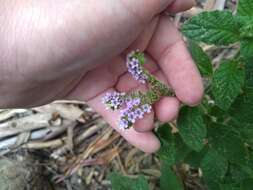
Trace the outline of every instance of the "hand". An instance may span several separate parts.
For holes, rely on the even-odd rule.
[[[73,99],[85,101],[96,111],[101,114],[110,125],[132,144],[146,152],[152,152],[157,151],[160,145],[158,140],[152,132],[154,115],[161,121],[166,122],[176,118],[181,102],[190,105],[195,105],[201,100],[203,89],[201,78],[191,58],[179,33],[168,17],[162,15],[164,11],[176,12],[188,9],[195,3],[190,0],[138,0],[102,0],[98,1],[90,0],[83,1],[79,0],[50,1],[16,0],[10,0],[0,3],[0,21],[2,28],[0,32],[0,61],[1,65],[0,78],[0,108],[11,107],[24,107],[40,105],[58,99]],[[136,124],[133,129],[122,131],[117,128],[118,113],[106,110],[101,101],[102,96],[109,91],[127,91],[135,89],[145,90],[145,86],[141,86],[126,73],[125,59],[126,52],[140,48],[149,57],[146,65],[151,72],[175,90],[177,97],[164,97],[154,105],[155,113],[150,114]]]

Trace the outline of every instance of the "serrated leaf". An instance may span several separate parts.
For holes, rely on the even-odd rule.
[[[112,190],[149,190],[149,187],[146,179],[142,176],[140,176],[136,179],[129,178],[124,176],[122,176],[116,173],[111,173],[113,174],[110,174],[109,178],[112,184]]]
[[[238,10],[237,11],[237,15],[242,16],[253,16],[253,11],[252,13],[253,7],[253,1],[251,0],[239,0]]]
[[[238,62],[233,60],[228,60],[223,62],[222,62],[220,66],[214,73],[212,85],[212,92],[214,96],[217,105],[224,110],[228,110],[233,102],[234,102],[235,98],[240,94],[242,86],[244,85],[245,73],[243,68],[241,68]]]
[[[178,119],[177,124],[179,131],[179,133],[186,145],[192,149],[192,150],[199,151],[204,147],[204,138],[206,137],[206,133],[207,133],[205,124],[203,120],[202,114],[198,107],[193,108],[185,106],[180,111]]]
[[[159,151],[158,152],[158,156],[168,165],[173,165],[182,161],[185,157],[190,151],[190,150],[182,141],[179,135],[177,134],[172,134],[171,132],[171,128],[169,124],[165,124],[161,126],[160,126],[157,132],[158,135],[161,141],[161,147]]]
[[[163,190],[184,190],[182,182],[180,180],[175,174],[172,170],[167,164],[163,164],[161,168],[161,172],[160,185],[160,189]]]
[[[221,182],[225,175],[227,171],[228,167],[228,163],[226,159],[213,149],[210,149],[207,153],[203,159],[201,163],[201,167],[203,174],[204,179],[207,183],[207,184],[211,186],[215,183],[214,187],[215,186]]]
[[[240,37],[243,38],[247,39],[248,38],[252,38],[253,36],[253,20],[251,21],[246,23],[244,26],[240,27]]]
[[[208,144],[214,149],[221,155],[230,161],[230,162],[240,164],[245,164],[247,156],[246,148],[245,147],[244,143],[240,137],[239,133],[238,133],[230,126],[226,126],[221,124],[213,123],[212,123],[208,129]]]
[[[253,58],[253,39],[242,39],[240,42],[240,51],[242,56],[246,59],[248,59]]]
[[[243,95],[242,93],[235,101],[231,107],[231,108],[229,111],[230,114],[234,119],[243,124],[253,124],[253,88],[249,88],[251,87],[244,89]]]
[[[204,42],[208,44],[223,45],[227,45],[239,41],[239,29],[238,24],[236,20],[233,16],[231,12],[225,11],[214,11],[210,12],[205,12],[201,13],[198,15],[193,17],[187,22],[183,25],[182,30],[182,31],[187,38],[194,40]]]
[[[213,70],[210,58],[208,56],[202,49],[198,44],[192,41],[189,41],[189,49],[193,59],[197,65],[198,68],[202,76],[208,77],[212,76],[213,72]]]

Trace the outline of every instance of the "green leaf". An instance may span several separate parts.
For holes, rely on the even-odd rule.
[[[239,62],[232,60],[228,60],[223,62],[222,62],[220,66],[215,72],[213,77],[212,88],[212,92],[216,101],[217,105],[224,110],[228,110],[231,105],[237,96],[240,94],[242,86],[244,85],[245,74],[244,69],[240,67]]]
[[[252,190],[253,186],[253,179],[247,179],[243,181],[242,186],[242,190]]]
[[[246,59],[248,59],[253,58],[253,39],[242,39],[240,42],[240,51],[242,56]]]
[[[206,136],[206,127],[203,120],[202,114],[199,109],[198,107],[193,108],[184,106],[181,110],[179,114],[177,125],[179,129],[179,133],[186,145],[190,147],[192,150],[199,151],[204,147],[204,139]]]
[[[178,134],[172,134],[171,132],[171,128],[169,124],[165,124],[161,126],[160,126],[157,132],[158,135],[161,141],[161,147],[158,153],[158,155],[162,161],[163,160],[167,165],[173,165],[178,163],[182,161],[191,150],[184,144],[181,138]]]
[[[240,132],[240,134],[244,142],[245,142],[250,146],[253,148],[253,123],[252,126],[246,126],[248,125],[240,126],[238,127]]]
[[[161,168],[161,172],[160,185],[160,189],[163,190],[184,190],[182,182],[179,179],[172,170],[167,164],[163,164]]]
[[[214,11],[210,12],[205,12],[201,13],[198,15],[193,17],[187,22],[183,25],[182,30],[185,36],[192,40],[204,42],[208,44],[223,45],[227,45],[239,41],[239,29],[237,21],[233,16],[231,12],[225,11]]]
[[[253,123],[253,88],[249,88],[251,87],[244,89],[243,95],[242,93],[235,101],[231,107],[231,108],[229,111],[230,114],[234,119],[243,124],[247,124],[252,125]]]
[[[192,41],[189,41],[189,49],[193,59],[197,65],[198,68],[202,76],[207,77],[208,77],[212,76],[213,72],[213,70],[210,58],[208,56],[202,49],[198,44]]]
[[[246,22],[245,25],[241,26],[240,29],[240,37],[243,38],[247,38],[245,39],[250,38],[252,38],[253,36],[253,20],[249,20],[251,21]]]
[[[228,167],[228,163],[226,159],[213,149],[210,149],[207,153],[203,159],[201,163],[201,168],[203,172],[203,177],[207,184],[211,186],[214,184],[216,184],[220,183],[223,179],[227,171]]]
[[[229,181],[235,183],[240,183],[246,179],[250,177],[244,170],[242,170],[241,166],[234,164],[230,164],[229,167],[228,177],[230,178]]]
[[[207,152],[208,151],[208,147],[207,146],[204,148],[199,152],[192,151],[190,154],[188,154],[184,161],[184,162],[188,164],[192,167],[196,168],[200,167],[200,164],[203,158]]]
[[[209,125],[208,132],[208,144],[220,154],[230,161],[230,162],[240,164],[245,164],[246,162],[247,154],[246,149],[244,145],[244,143],[241,139],[239,134],[230,126],[226,126],[221,124],[213,123]]]
[[[247,59],[245,67],[246,73],[246,87],[250,87],[253,88],[253,56],[251,59]],[[252,53],[253,55],[253,52]]]
[[[112,184],[112,190],[149,190],[149,188],[147,180],[142,176],[141,176],[136,179],[132,179],[124,176],[122,176],[116,173],[111,173],[109,176],[109,178]]]
[[[239,185],[236,184],[220,184],[220,190],[241,190],[241,188],[237,186]]]
[[[251,0],[239,0],[238,10],[237,11],[237,15],[242,16],[253,16],[253,11],[252,13],[253,7],[253,1]]]

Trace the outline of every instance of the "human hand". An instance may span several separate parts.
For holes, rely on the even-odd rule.
[[[201,99],[203,92],[201,78],[177,30],[170,21],[168,17],[161,15],[164,10],[175,12],[187,9],[193,5],[192,0],[177,0],[173,2],[169,0],[125,0],[118,1],[114,0],[88,1],[42,1],[22,0],[17,2],[13,0],[0,4],[0,22],[4,28],[0,33],[1,38],[0,53],[1,68],[0,75],[0,83],[5,84],[0,86],[0,103],[1,107],[33,106],[47,103],[54,100],[62,98],[84,100],[96,111],[100,114],[125,138],[132,144],[146,152],[155,152],[159,147],[159,141],[152,132],[154,115],[160,120],[164,122],[174,119],[177,115],[181,102],[191,105],[197,104]],[[136,49],[140,49],[150,56],[146,65],[151,72],[174,89],[177,97],[164,97],[154,105],[155,113],[150,114],[140,121],[131,129],[123,131],[117,128],[118,113],[106,110],[101,101],[102,96],[109,91],[127,91],[135,89],[146,89],[141,86],[126,73],[125,60],[126,53]]]

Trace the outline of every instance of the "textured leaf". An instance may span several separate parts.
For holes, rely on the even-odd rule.
[[[112,189],[115,190],[149,190],[149,187],[146,179],[142,176],[138,177],[137,179],[133,179],[123,176],[120,175],[116,173],[111,173],[113,174],[110,174],[109,178],[111,181],[112,185]]]
[[[242,190],[240,187],[239,188],[237,184],[220,184],[220,190]]]
[[[165,124],[158,129],[157,133],[160,138],[161,142],[161,147],[158,153],[159,157],[168,165],[173,165],[177,163],[182,161],[191,150],[184,144],[181,138],[178,134],[172,134],[171,132],[171,128],[169,124]]]
[[[246,179],[250,177],[246,172],[242,170],[242,168],[238,165],[234,164],[230,164],[229,167],[229,174],[228,172],[229,182],[232,183],[238,183],[236,184],[240,183]]]
[[[242,56],[246,59],[253,58],[253,38],[251,39],[244,39],[240,41],[240,49]]]
[[[253,56],[251,59],[247,59],[246,66],[245,64],[246,76],[246,87],[250,87],[253,88]],[[252,53],[253,55],[253,52]]]
[[[204,148],[199,152],[192,151],[190,154],[188,154],[184,161],[186,163],[190,165],[191,167],[198,168],[200,167],[200,164],[203,158],[207,152],[208,151],[208,147],[207,146]]]
[[[214,150],[210,149],[207,153],[203,159],[201,163],[201,167],[203,174],[204,179],[207,183],[208,184],[218,183],[221,182],[225,175],[227,171],[228,167],[228,163],[226,159],[217,152]]]
[[[238,127],[240,132],[240,134],[244,142],[245,142],[250,146],[253,148],[253,123],[252,126],[246,126],[248,125],[240,126]]]
[[[212,91],[217,105],[224,110],[228,110],[231,105],[235,99],[239,94],[244,83],[245,75],[244,69],[240,67],[238,62],[232,60],[228,60],[223,62],[220,66],[215,72],[213,78],[212,87]]]
[[[239,3],[237,13],[240,16],[253,16],[253,1],[251,0],[239,0]]]
[[[240,37],[243,38],[252,38],[253,36],[253,19],[252,21],[246,22],[246,24],[244,26],[240,27]]]
[[[253,179],[247,179],[243,181],[242,186],[242,190],[252,190],[253,184]]]
[[[167,164],[163,164],[161,168],[161,172],[160,185],[160,189],[163,190],[184,190],[182,182],[179,179]]]
[[[206,136],[206,127],[203,120],[202,115],[200,111],[197,107],[193,108],[184,106],[181,110],[178,118],[177,125],[179,129],[179,133],[183,140],[192,150],[199,151],[203,148],[204,144],[204,139]]]
[[[210,58],[208,56],[202,49],[198,44],[192,41],[189,41],[189,49],[193,59],[197,65],[198,68],[202,76],[203,76],[207,77],[212,75],[213,74],[213,70]]]
[[[219,154],[223,156],[231,162],[234,163],[241,164],[245,164],[247,155],[245,146],[238,133],[237,134],[231,126],[227,126],[220,124],[212,123],[208,129],[208,142],[211,147],[216,150]]]
[[[225,11],[214,11],[212,12],[205,12],[201,13],[198,15],[193,17],[187,22],[183,25],[182,30],[182,31],[186,37],[193,40],[200,41],[210,44],[221,45],[227,45],[238,41],[240,36],[239,35],[239,29],[237,21],[233,16],[231,12]]]
[[[230,111],[229,112],[230,114],[233,118],[241,123],[245,124],[249,124],[252,125],[253,123],[253,88],[246,88],[243,93],[243,94],[238,97],[231,107]]]

